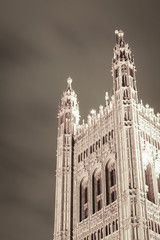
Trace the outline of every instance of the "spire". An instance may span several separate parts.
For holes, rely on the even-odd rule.
[[[129,62],[134,64],[134,60],[132,54],[131,55],[131,50],[128,44],[126,42],[125,44],[124,37],[124,32],[121,30],[115,30],[116,40],[116,45],[114,49],[114,52],[113,63],[117,63],[118,61],[122,61],[121,62],[129,60]]]
[[[134,92],[129,96],[130,91],[127,89],[130,88],[134,90],[132,92],[137,91],[136,84],[136,79],[135,72],[136,70],[133,57],[131,53],[131,50],[128,44],[124,40],[124,32],[121,30],[117,30],[115,31],[116,39],[116,44],[113,50],[114,51],[114,55],[112,61],[112,71],[113,81],[114,79],[113,85],[114,91],[121,89],[123,93],[124,90],[124,99],[128,99],[130,97],[134,98],[137,102],[137,96]]]
[[[74,119],[74,123],[78,124],[79,122],[79,105],[77,99],[77,95],[73,89],[72,88],[72,81],[71,77],[68,77],[67,82],[67,87],[65,91],[63,93],[61,99],[61,103],[59,109],[59,116],[60,116],[64,115],[65,117],[69,115],[71,120],[73,115],[74,116],[73,119]]]
[[[63,92],[61,100],[61,107],[75,107],[77,104],[77,96],[75,92],[72,88],[72,81],[71,77],[68,77],[67,82],[67,87],[65,91]]]

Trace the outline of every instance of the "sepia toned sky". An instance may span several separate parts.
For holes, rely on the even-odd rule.
[[[134,55],[137,69],[137,83],[139,99],[143,99],[144,104],[148,103],[156,112],[160,110],[159,102],[160,76],[159,78],[160,64],[160,27],[159,0],[150,1],[142,0],[130,1],[126,0],[116,1],[103,0],[99,1],[90,0],[62,0],[56,1],[52,0],[1,0],[0,5],[0,240],[52,240],[54,217],[54,200],[56,153],[57,119],[58,106],[62,92],[66,87],[66,79],[70,76],[73,80],[73,87],[77,94],[80,105],[81,119],[85,119],[92,108],[98,109],[99,105],[104,103],[105,92],[112,93],[111,61],[113,54],[113,48],[115,44],[115,29],[122,29],[125,33],[124,38],[129,44]]]

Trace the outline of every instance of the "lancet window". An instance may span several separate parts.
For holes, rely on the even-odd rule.
[[[146,190],[147,192],[147,199],[152,202],[155,203],[154,190],[153,182],[152,171],[151,164],[149,163],[146,168],[145,173]]]
[[[127,99],[129,97],[128,92],[128,90],[126,88],[123,93],[123,99]]]
[[[106,185],[106,205],[108,205],[116,200],[116,177],[115,164],[116,163],[112,162],[108,164],[107,164],[105,169]]]
[[[98,211],[102,208],[102,185],[101,170],[97,169],[96,169],[93,174],[92,177],[92,199],[93,213],[94,213]]]
[[[122,87],[128,86],[127,85],[127,79],[126,75],[122,75]]]
[[[82,180],[80,184],[80,221],[81,221],[87,218],[88,216],[88,179],[86,178]]]

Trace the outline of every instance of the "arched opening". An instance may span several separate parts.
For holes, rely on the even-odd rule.
[[[118,229],[118,219],[116,219],[116,232]]]
[[[98,240],[100,240],[100,230],[98,230]]]
[[[111,224],[109,222],[109,236],[111,233]]]
[[[103,239],[103,228],[101,228],[101,239]]]
[[[115,230],[115,222],[113,220],[112,225],[112,232],[116,231]]]
[[[91,240],[93,240],[93,232],[91,235]]]
[[[101,171],[97,169],[96,169],[93,174],[92,177],[92,205],[93,209],[92,207],[93,213],[94,213],[98,211],[102,208],[102,184]]]
[[[84,180],[83,178],[80,184],[80,222],[88,217],[88,181],[86,177]]]
[[[154,231],[153,222],[151,219],[151,227],[152,231]]]
[[[106,224],[106,236],[108,236],[108,226]]]
[[[108,135],[106,133],[105,138],[105,143],[109,142],[108,141]]]
[[[122,75],[122,87],[126,87],[127,85],[127,80],[126,75]]]
[[[86,152],[84,150],[84,160],[86,156]]]
[[[110,190],[109,183],[109,173],[107,164],[105,169],[106,181],[106,205],[109,205],[110,201],[109,200],[109,192],[110,194],[109,188]]]
[[[116,180],[115,163],[113,162],[108,165],[106,165],[105,171],[106,183],[106,205],[108,205],[116,200]]]
[[[111,133],[109,131],[109,142],[111,138]]]
[[[105,137],[103,135],[103,146],[105,143]]]
[[[96,141],[96,151],[98,148],[98,141]]]
[[[146,168],[145,173],[145,179],[147,187],[147,199],[152,202],[155,203],[154,191],[153,180],[152,175],[152,171],[151,164],[149,163]]]

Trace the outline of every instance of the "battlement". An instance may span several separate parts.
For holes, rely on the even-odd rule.
[[[144,107],[143,101],[142,103],[142,99],[138,105],[138,110],[139,114],[145,118],[147,120],[155,126],[159,128],[160,128],[160,113],[155,114],[154,111],[153,107],[152,109],[147,103]]]
[[[85,123],[84,119],[83,121],[81,125],[80,123],[77,127],[77,131],[75,136],[75,140],[77,138],[80,138],[80,136],[85,134],[89,130],[91,131],[93,127],[93,129],[99,124],[103,124],[104,118],[108,116],[113,113],[113,101],[114,97],[112,96],[109,100],[108,95],[108,94],[106,91],[105,101],[106,99],[106,104],[105,106],[101,105],[99,107],[99,111],[100,112],[96,113],[96,110],[92,109],[90,113],[87,118],[87,123]]]

